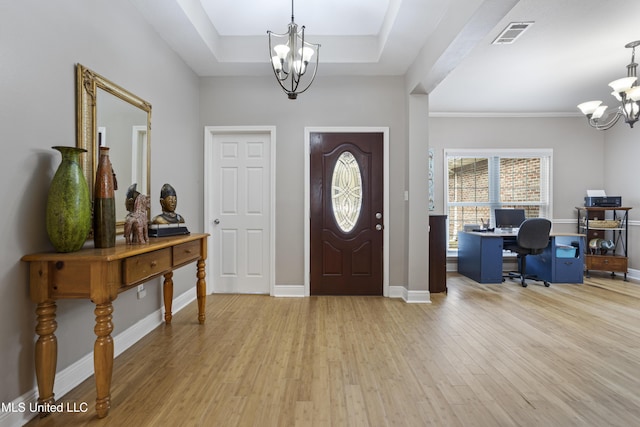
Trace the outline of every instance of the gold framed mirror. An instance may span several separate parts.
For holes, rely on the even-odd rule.
[[[151,152],[151,104],[116,84],[78,63],[76,67],[77,129],[77,146],[88,150],[82,160],[82,167],[93,201],[94,183],[98,160],[99,147],[103,145],[109,147],[109,155],[118,184],[115,194],[116,214],[116,233],[122,234],[127,210],[125,204],[128,189],[132,184],[136,184],[136,190],[143,194],[150,195]]]

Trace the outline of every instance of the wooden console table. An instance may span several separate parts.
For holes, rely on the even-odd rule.
[[[205,322],[205,300],[206,296],[205,267],[208,234],[192,234],[183,236],[151,238],[148,245],[127,245],[123,240],[114,247],[105,249],[85,249],[70,253],[43,253],[27,255],[21,259],[30,263],[30,297],[37,305],[36,311],[37,319],[36,331],[38,338],[35,348],[35,367],[39,394],[38,403],[47,407],[55,403],[53,390],[57,358],[57,339],[54,333],[57,327],[56,316],[56,299],[90,299],[95,305],[96,324],[94,330],[97,337],[94,346],[94,367],[96,386],[96,411],[99,418],[106,417],[110,407],[110,388],[113,368],[114,348],[111,333],[113,329],[112,318],[113,308],[112,303],[119,293],[133,288],[140,284],[163,275],[164,279],[163,287],[166,323],[170,325],[172,317],[171,309],[173,296],[173,270],[197,260],[197,280],[198,320],[201,325]]]

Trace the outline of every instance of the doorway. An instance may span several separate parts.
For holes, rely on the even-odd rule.
[[[207,280],[207,293],[249,293],[272,294],[275,280],[275,127],[223,127],[211,126],[205,128],[205,201],[205,232],[210,234],[208,247]]]
[[[305,290],[307,295],[388,295],[388,231],[386,214],[388,209],[388,128],[306,128],[305,132],[307,161],[305,169],[306,182],[305,189]]]

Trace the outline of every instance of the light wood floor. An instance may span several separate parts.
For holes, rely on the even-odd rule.
[[[58,400],[75,403],[88,402],[91,408],[88,414],[57,413],[31,422],[30,426],[80,426],[84,425],[135,426],[567,426],[632,426],[640,421],[640,285],[602,277],[589,279],[584,285],[552,284],[549,289],[533,283],[524,289],[514,282],[497,285],[482,285],[455,274],[449,277],[449,294],[432,294],[432,304],[407,304],[400,300],[371,297],[274,298],[266,296],[228,295],[207,296],[207,325],[197,325],[195,303],[175,315],[171,327],[162,325],[116,359],[112,387],[112,407],[108,418],[99,421],[94,414],[95,385],[91,378]]]

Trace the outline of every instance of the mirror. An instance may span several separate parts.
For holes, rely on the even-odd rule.
[[[137,184],[136,191],[150,196],[150,148],[151,104],[78,63],[76,67],[77,93],[77,146],[87,150],[82,161],[82,167],[93,200],[95,174],[97,167],[100,145],[109,146],[109,155],[118,185],[115,195],[116,213],[116,233],[122,235],[127,211],[125,205],[126,194],[130,185]]]

